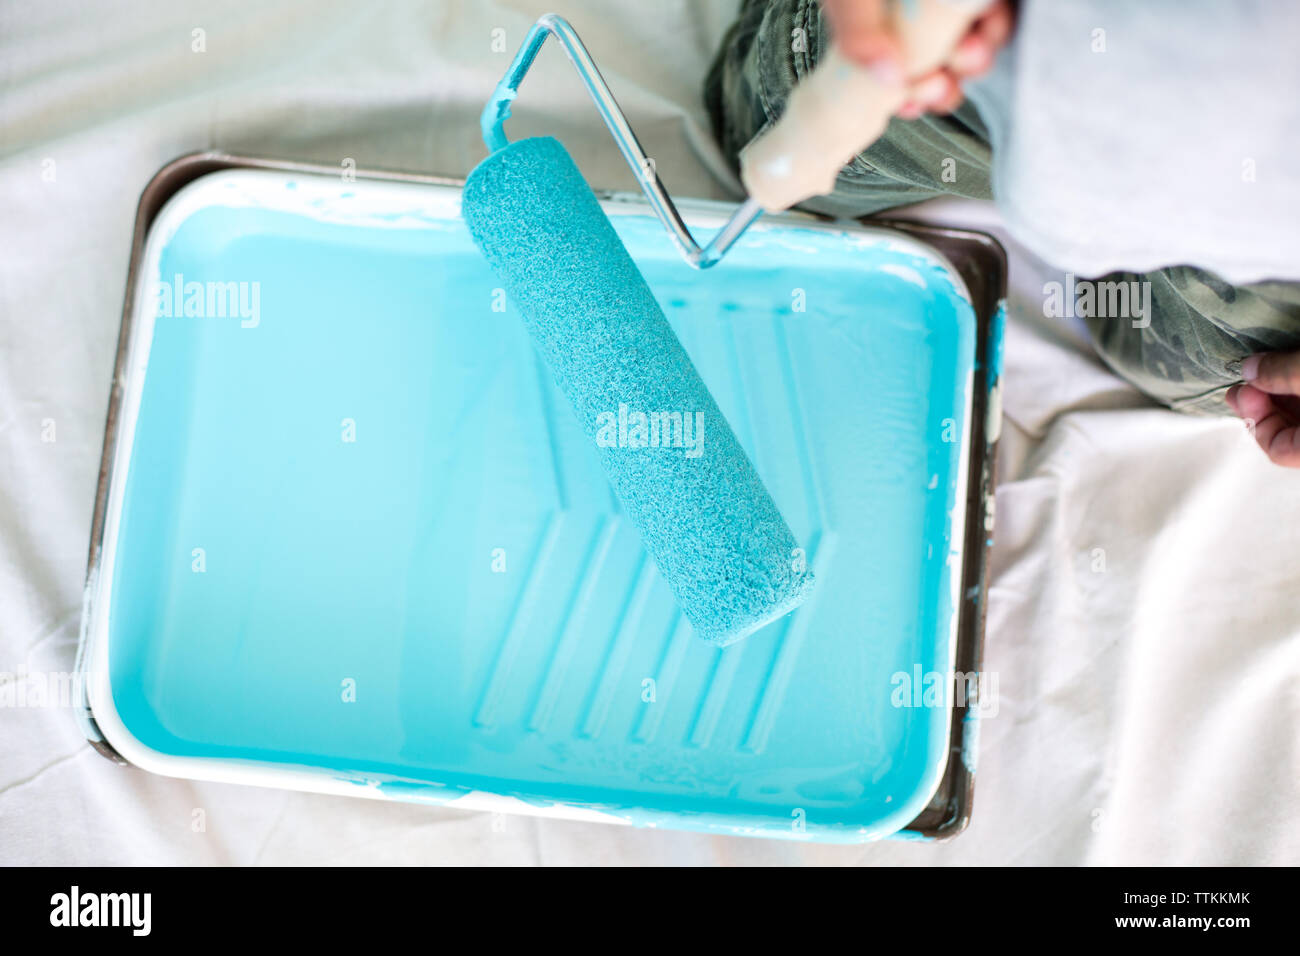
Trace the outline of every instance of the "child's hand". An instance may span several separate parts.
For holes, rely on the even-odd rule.
[[[1230,388],[1225,397],[1229,405],[1249,426],[1258,444],[1274,463],[1284,467],[1300,468],[1300,351],[1287,353],[1278,352],[1253,354],[1242,362],[1242,376],[1248,383]]]
[[[982,74],[990,68],[997,53],[1011,36],[1013,16],[1010,0],[996,0],[972,24],[968,33],[958,44],[944,66],[916,79],[910,96],[896,113],[900,118],[914,119],[926,112],[946,113],[956,108],[963,100],[962,81]],[[845,56],[873,69],[883,81],[896,85],[905,81],[900,44],[888,23],[886,0],[823,0],[824,9],[833,31],[835,41]]]

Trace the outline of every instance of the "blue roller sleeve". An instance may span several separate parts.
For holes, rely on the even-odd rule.
[[[595,197],[562,145],[551,137],[518,141],[486,158],[470,175],[463,194],[463,215],[473,237],[522,314],[527,328],[596,448],[615,493],[698,636],[721,646],[737,641],[802,604],[814,584],[796,540]]]

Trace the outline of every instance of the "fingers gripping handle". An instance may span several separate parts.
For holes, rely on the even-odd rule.
[[[834,43],[812,74],[794,87],[781,118],[740,153],[741,177],[751,197],[769,211],[783,210],[811,197],[831,193],[840,169],[884,132],[890,118],[907,97],[907,86],[885,84],[869,69],[845,58]],[[891,4],[891,22],[904,49],[904,74],[911,79],[933,70],[944,61],[989,0],[914,0]]]

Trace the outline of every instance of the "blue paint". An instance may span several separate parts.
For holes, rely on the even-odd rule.
[[[1000,384],[1003,362],[1003,352],[1005,335],[1006,313],[1006,302],[1003,298],[998,303],[990,323],[989,340],[989,372],[986,380],[990,389]]]
[[[973,313],[934,262],[884,240],[788,226],[758,227],[709,275],[687,269],[650,216],[616,216],[617,229],[799,540],[806,542],[819,585],[807,605],[726,651],[694,640],[634,530],[618,511],[601,466],[534,349],[514,306],[492,311],[497,280],[458,221],[421,218],[417,201],[403,228],[327,221],[318,214],[213,205],[190,214],[163,248],[158,272],[200,282],[260,281],[261,320],[254,329],[228,318],[157,318],[123,501],[108,625],[109,676],[115,706],[129,733],[161,754],[315,770],[405,798],[449,800],[471,789],[596,809],[636,823],[809,839],[862,840],[898,831],[924,806],[947,759],[948,709],[891,707],[892,674],[950,669],[951,576],[948,564],[960,445],[939,440],[947,418],[962,426],[973,345]],[[360,182],[347,208],[364,205],[373,185]],[[221,173],[187,187],[218,192]],[[355,681],[355,703],[342,702],[344,680]],[[355,422],[355,442],[342,441],[344,419]],[[202,547],[206,571],[194,572],[194,549]]]
[[[508,143],[503,128],[505,120],[509,118],[512,104],[517,95],[517,90],[510,85],[507,77],[499,83],[480,117],[481,133],[489,151],[493,153],[506,147]]]
[[[813,590],[814,579],[801,548],[597,200],[564,148],[553,137],[522,140],[487,158],[472,173],[464,186],[463,215],[469,230],[525,319],[524,323],[600,459],[620,504],[697,636],[719,646],[730,645],[797,608]]]

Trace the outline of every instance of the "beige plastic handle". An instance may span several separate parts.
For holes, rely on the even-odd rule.
[[[834,43],[812,74],[794,87],[783,114],[771,128],[744,148],[740,156],[741,177],[750,195],[768,211],[781,211],[809,198],[831,192],[840,169],[883,133],[891,116],[906,98],[906,85],[891,86],[879,80],[873,72],[845,58]],[[922,76],[943,62],[976,17],[988,4],[988,0],[910,0],[891,4],[890,16],[905,53],[904,69],[907,77]]]

